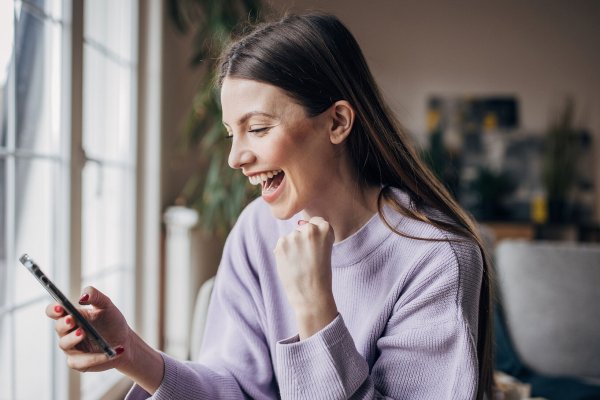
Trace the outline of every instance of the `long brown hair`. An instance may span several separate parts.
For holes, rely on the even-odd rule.
[[[219,87],[227,76],[259,81],[279,87],[304,107],[309,116],[317,116],[339,100],[347,100],[355,109],[356,119],[346,144],[361,184],[382,186],[377,203],[379,214],[386,220],[382,210],[384,202],[407,216],[423,221],[477,243],[483,256],[483,278],[479,300],[478,349],[479,371],[478,400],[486,393],[491,398],[493,361],[492,342],[492,280],[489,260],[475,224],[444,186],[421,160],[404,130],[384,101],[357,42],[350,32],[335,16],[321,13],[312,13],[303,15],[289,15],[278,21],[259,25],[232,43],[221,57],[218,81]],[[405,207],[391,192],[393,187],[402,189],[410,196],[413,206]],[[444,214],[447,218],[436,218],[421,212],[425,207],[432,208]],[[401,236],[408,236],[395,229],[386,221],[389,228]]]

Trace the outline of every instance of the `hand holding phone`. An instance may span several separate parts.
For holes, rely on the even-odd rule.
[[[117,353],[89,322],[84,317],[70,301],[42,271],[36,263],[27,254],[23,254],[19,260],[32,274],[42,285],[58,303],[60,303],[66,311],[69,314],[73,317],[78,325],[86,331],[88,337],[98,345],[107,356],[107,357],[112,358],[117,355]]]

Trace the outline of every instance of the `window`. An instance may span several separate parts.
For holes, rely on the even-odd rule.
[[[135,107],[136,79],[136,10],[134,1],[113,0],[93,1],[84,2],[83,87],[83,144],[86,160],[82,173],[82,286],[93,285],[106,292],[124,313],[129,321],[133,321],[134,269],[134,251],[136,148],[136,111]],[[121,377],[116,370],[99,374],[83,374],[82,379],[82,398],[96,399],[106,388],[107,379],[115,383]]]
[[[18,0],[3,0],[0,6],[0,163],[0,399],[18,398],[55,399],[76,398],[97,399],[121,378],[117,372],[90,374],[69,374],[62,353],[57,347],[52,322],[44,317],[44,308],[50,301],[49,297],[17,260],[22,253],[28,252],[71,298],[76,299],[82,286],[92,284],[110,296],[129,320],[133,322],[135,290],[135,217],[136,183],[137,1]]]

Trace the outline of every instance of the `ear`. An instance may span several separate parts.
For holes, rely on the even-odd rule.
[[[329,134],[331,143],[336,144],[342,143],[349,135],[352,129],[355,116],[355,112],[351,104],[345,100],[339,100],[330,107],[330,113],[329,113],[332,122]]]

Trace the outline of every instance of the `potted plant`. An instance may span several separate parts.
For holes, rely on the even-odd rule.
[[[555,116],[551,123],[544,139],[544,148],[542,177],[548,201],[549,218],[551,222],[559,223],[566,222],[569,218],[570,211],[569,196],[577,177],[577,163],[579,151],[579,132],[574,125],[575,106],[573,99],[567,99],[563,110]]]
[[[229,150],[229,143],[225,140],[226,132],[222,122],[219,100],[219,91],[216,85],[216,67],[218,56],[227,44],[232,32],[243,22],[254,23],[259,20],[261,4],[261,0],[172,0],[167,3],[170,15],[177,28],[184,33],[193,30],[193,53],[191,62],[194,67],[202,68],[203,73],[187,119],[183,134],[186,147],[198,147],[200,156],[206,161],[207,168],[198,171],[189,178],[181,193],[179,202],[198,211],[201,227],[219,237],[225,236],[249,200],[255,196],[255,187],[251,186],[242,174],[229,168],[227,161]]]

